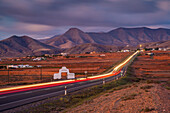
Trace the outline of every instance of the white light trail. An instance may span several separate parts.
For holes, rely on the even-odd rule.
[[[52,85],[57,84],[71,82],[69,83],[76,81],[74,80],[61,80],[63,81],[58,81],[43,83],[41,83],[29,85],[19,86],[15,87],[7,88],[0,89],[0,92],[8,91],[13,90],[21,89],[30,88],[44,86],[48,85]],[[94,76],[88,77],[88,79],[92,79],[96,78],[96,79],[100,77],[102,77],[100,78],[108,76],[112,74],[113,74],[114,70],[115,72],[119,71],[119,69],[123,67],[128,61],[130,61],[131,58],[136,55],[139,51],[136,51],[135,53],[128,58],[123,62],[114,68],[113,71],[106,74],[103,74]],[[84,80],[87,78],[78,78],[80,79],[76,79],[79,80]]]

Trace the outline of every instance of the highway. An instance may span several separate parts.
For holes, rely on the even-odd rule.
[[[56,96],[63,95],[65,91],[65,86],[67,86],[67,93],[69,93],[89,87],[101,84],[103,83],[103,79],[106,82],[114,80],[124,75],[129,62],[132,62],[135,57],[138,53],[139,52],[135,52],[135,53],[126,59],[118,65],[115,67],[109,72],[104,74],[93,76],[86,78],[82,78],[75,80],[67,80],[59,81],[44,83],[35,84],[31,85],[27,85],[9,88],[6,88],[0,89],[0,111],[3,111],[9,109],[26,104],[37,101],[52,97]]]

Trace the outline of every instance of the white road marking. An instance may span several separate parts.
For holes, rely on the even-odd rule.
[[[7,98],[7,96],[3,96],[1,97],[0,98],[0,99]]]
[[[33,91],[29,91],[27,92],[23,92],[26,93],[33,93]]]

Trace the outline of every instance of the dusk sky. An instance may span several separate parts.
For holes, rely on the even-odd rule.
[[[51,37],[55,35],[63,33],[72,27],[76,27],[86,32],[106,32],[114,29],[118,27],[129,27],[127,28],[136,27],[144,27],[142,26],[153,28],[160,28],[158,27],[166,28],[170,28],[170,0],[0,0],[0,40],[4,39],[13,35],[28,35],[32,37],[37,39],[42,38],[46,38]]]

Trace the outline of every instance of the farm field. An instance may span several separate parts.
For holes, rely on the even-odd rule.
[[[92,76],[103,72],[110,68],[111,67],[116,63],[118,62],[132,53],[128,52],[120,53],[122,52],[119,52],[115,53],[105,53],[85,54],[77,54],[66,56],[58,56],[45,59],[47,60],[38,61],[34,61],[30,60],[26,61],[6,61],[0,62],[0,65],[16,65],[27,64],[31,66],[35,66],[39,65],[43,67],[26,68],[18,69],[0,69],[0,85],[11,84],[23,84],[39,82],[44,82],[53,81],[53,75],[54,73],[58,73],[60,68],[63,66],[65,66],[69,69],[71,73],[75,73],[77,78],[80,77]],[[87,71],[87,74],[85,74],[85,71]]]
[[[159,51],[153,51],[154,55],[152,56],[146,55],[146,52],[141,54],[141,56],[138,56],[136,61],[134,62],[132,66],[131,66],[134,72],[134,73],[137,77],[141,77],[147,79],[153,80],[166,81],[170,81],[170,52],[166,51],[167,52]]]
[[[136,59],[129,67],[127,73],[128,73],[126,76],[141,78],[141,80],[137,82],[134,82],[131,84],[124,85],[124,88],[120,88],[120,87],[114,90],[114,88],[104,94],[102,94],[97,97],[84,102],[80,105],[76,107],[72,108],[67,108],[62,112],[71,113],[77,113],[86,112],[90,113],[97,112],[103,112],[124,113],[143,113],[147,112],[156,113],[169,113],[170,109],[170,105],[167,103],[170,103],[170,99],[169,101],[170,95],[170,63],[170,52],[166,51],[151,51],[148,53],[154,53],[153,57],[145,54],[149,51],[141,53]]]

